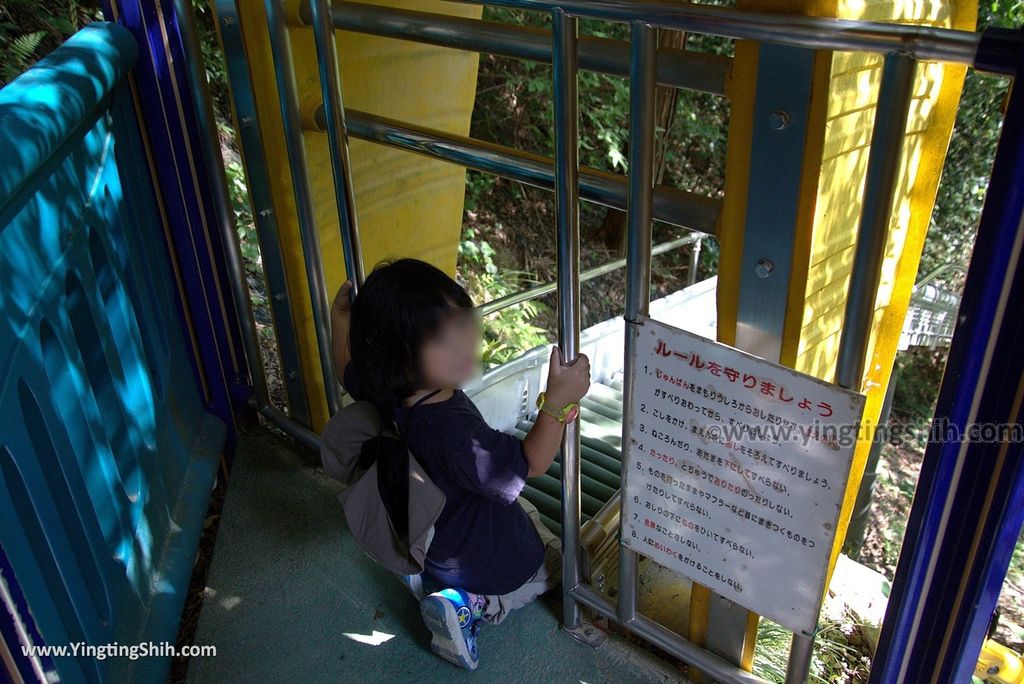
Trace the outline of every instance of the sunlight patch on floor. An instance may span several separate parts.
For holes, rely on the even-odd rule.
[[[343,633],[344,636],[356,642],[374,646],[380,645],[392,639],[396,635],[389,634],[374,630],[371,635],[352,633]]]

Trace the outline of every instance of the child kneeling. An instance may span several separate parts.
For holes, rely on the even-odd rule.
[[[460,386],[477,374],[481,339],[479,320],[470,297],[457,283],[435,267],[418,260],[404,259],[375,268],[350,304],[351,284],[342,285],[332,305],[333,353],[341,383],[354,398],[371,401],[385,418],[393,420],[411,453],[446,498],[424,561],[423,586],[431,593],[420,602],[421,614],[432,635],[431,649],[447,660],[470,670],[477,668],[477,634],[481,622],[500,623],[510,611],[526,604],[557,584],[560,571],[560,542],[541,522],[537,510],[519,496],[528,478],[545,474],[559,449],[565,424],[576,417],[578,403],[590,387],[589,359],[582,355],[571,365],[563,365],[557,350],[553,348],[542,409],[531,431],[522,440],[490,427]]]

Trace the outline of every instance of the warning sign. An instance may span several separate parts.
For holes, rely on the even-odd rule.
[[[622,542],[635,551],[792,630],[810,632],[815,628],[836,528],[864,404],[864,396],[649,318],[643,318],[636,333],[633,386],[624,463],[624,508]]]

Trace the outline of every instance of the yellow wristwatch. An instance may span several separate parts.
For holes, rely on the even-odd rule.
[[[570,423],[576,419],[579,415],[580,407],[578,403],[574,402],[567,404],[559,409],[555,409],[547,404],[545,391],[538,394],[536,405],[538,409],[554,418],[563,424]]]

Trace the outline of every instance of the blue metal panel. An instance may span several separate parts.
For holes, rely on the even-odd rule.
[[[205,410],[193,375],[180,372],[189,362],[175,307],[177,293],[125,76],[138,54],[132,35],[112,23],[88,26],[0,94],[0,258],[0,468],[0,572],[5,586],[0,631],[23,676],[34,680],[41,671],[67,682],[156,681],[166,677],[169,658],[95,658],[65,654],[43,659],[24,656],[21,646],[161,642],[174,642],[195,552],[225,435],[224,424]]]
[[[746,208],[735,343],[737,347],[772,361],[779,361],[790,284],[793,244],[797,223],[815,51],[807,49],[769,44],[759,46],[757,89],[753,117],[752,148],[750,152],[750,174]]]
[[[1024,59],[1017,42],[1018,77],[1012,89],[944,377],[937,402],[933,431],[942,431],[928,445],[872,673],[871,682],[969,682],[1024,518],[1024,442],[983,433],[962,440],[970,425],[1021,426],[1021,398],[1024,393],[1024,355],[1020,354],[1024,331],[1024,263],[1024,90],[1020,80]]]
[[[183,325],[188,329],[193,348],[193,367],[208,405],[229,426],[229,447],[233,446],[234,430],[233,404],[245,406],[251,396],[251,382],[241,342],[238,318],[230,298],[224,250],[217,227],[213,195],[205,170],[195,105],[189,92],[186,59],[172,4],[141,0],[103,0],[104,15],[130,30],[140,47],[138,62],[132,72],[136,106],[145,136],[147,154],[151,157],[157,190],[170,238],[174,263],[182,292],[180,315]]]
[[[756,94],[754,107],[750,169],[743,237],[736,329],[735,346],[774,362],[780,360],[801,194],[801,180],[811,97],[812,76],[815,50],[766,43],[759,46]],[[741,606],[713,593],[709,604],[706,649],[738,665],[743,660],[749,612]]]

